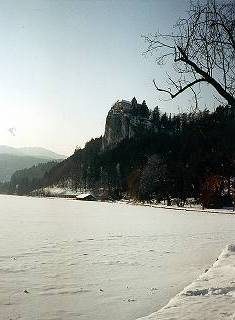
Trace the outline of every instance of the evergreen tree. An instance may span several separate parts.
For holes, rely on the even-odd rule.
[[[135,97],[133,97],[133,99],[131,101],[132,106],[135,107],[137,106],[137,101]]]
[[[150,113],[145,100],[143,100],[143,101],[140,108],[140,116],[147,118],[149,118],[149,115]]]
[[[138,114],[138,105],[137,101],[135,97],[134,96],[131,102],[132,108],[132,115],[137,116]]]
[[[168,126],[168,117],[166,113],[164,113],[161,117],[161,128],[166,129]]]
[[[160,111],[158,106],[156,106],[153,111],[152,114],[152,120],[155,127],[159,128],[160,126]]]

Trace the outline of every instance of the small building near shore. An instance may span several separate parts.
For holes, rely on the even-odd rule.
[[[81,194],[76,196],[77,201],[78,200],[87,201],[95,201],[97,200],[92,194],[88,193],[84,194]]]

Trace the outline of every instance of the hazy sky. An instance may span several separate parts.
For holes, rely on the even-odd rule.
[[[116,1],[43,0],[0,0],[0,106],[1,110],[0,123],[0,144],[5,144],[13,146],[40,146],[48,148],[60,153],[71,154],[76,146],[83,146],[86,141],[93,137],[103,134],[106,115],[112,104],[118,99],[130,100],[134,96],[141,101],[145,98],[149,107],[159,106],[163,111],[174,112],[183,105],[181,100],[166,103],[159,101],[159,97],[152,84],[153,77],[159,82],[163,81],[163,70],[156,66],[151,58],[143,57],[142,53],[146,47],[141,35],[158,30],[166,31],[176,20],[179,15],[183,15],[189,0],[150,0]]]

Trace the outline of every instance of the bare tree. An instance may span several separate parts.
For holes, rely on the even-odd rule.
[[[157,33],[144,37],[148,44],[147,53],[156,54],[156,60],[159,65],[171,61],[173,62],[173,67],[177,74],[176,79],[168,75],[169,83],[169,88],[160,88],[157,83],[153,81],[155,86],[158,91],[167,93],[172,99],[187,90],[191,89],[196,100],[195,86],[200,86],[201,83],[206,83],[212,86],[221,97],[231,106],[235,106],[235,4],[234,0],[230,1],[222,0],[208,0],[205,2],[192,2],[189,9],[187,18],[183,18],[179,19],[171,34],[165,34]]]

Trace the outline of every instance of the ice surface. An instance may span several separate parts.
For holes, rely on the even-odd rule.
[[[235,242],[235,215],[213,215],[205,213],[189,212],[122,204],[78,201],[54,198],[54,199],[7,196],[0,196],[0,217],[1,221],[0,244],[0,319],[46,320],[133,320],[148,315],[164,306],[174,296],[206,269],[210,267],[226,244]],[[212,284],[210,288],[223,288]],[[212,294],[211,298],[220,297]],[[225,284],[224,289],[231,286]],[[186,299],[192,299],[189,294]]]

